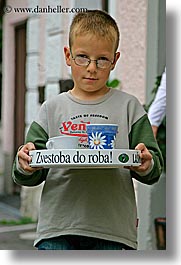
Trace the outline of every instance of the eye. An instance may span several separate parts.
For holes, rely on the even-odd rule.
[[[87,58],[89,57],[84,54],[79,54],[77,55],[76,56],[76,57]]]
[[[104,57],[99,57],[98,60],[107,61],[109,61],[108,58]]]

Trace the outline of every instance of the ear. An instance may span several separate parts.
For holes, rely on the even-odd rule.
[[[120,52],[116,52],[114,62],[111,68],[112,71],[114,69],[117,62],[120,56]]]
[[[64,52],[66,63],[68,66],[71,66],[71,57],[70,48],[68,47],[64,47]]]

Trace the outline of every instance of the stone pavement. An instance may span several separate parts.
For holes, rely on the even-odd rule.
[[[16,223],[22,219],[22,217],[19,210],[20,206],[20,199],[18,195],[8,196],[6,196],[0,195],[0,250],[35,250],[37,249],[33,247],[33,242],[35,237],[36,225],[35,223],[23,224],[21,224],[17,225]],[[2,225],[2,221],[6,221],[7,222],[12,221],[15,223],[11,225],[3,224]]]

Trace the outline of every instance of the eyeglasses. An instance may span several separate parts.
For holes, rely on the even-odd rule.
[[[71,53],[72,58],[74,61],[76,65],[81,66],[86,66],[86,67],[93,61],[97,62],[96,63],[97,68],[104,69],[106,69],[110,67],[114,62],[109,60],[105,57],[98,58],[97,60],[92,60],[86,56],[84,55],[76,55],[74,58]]]

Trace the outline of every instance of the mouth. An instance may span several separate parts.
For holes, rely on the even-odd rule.
[[[97,81],[99,79],[96,78],[86,77],[82,78],[89,81]]]

